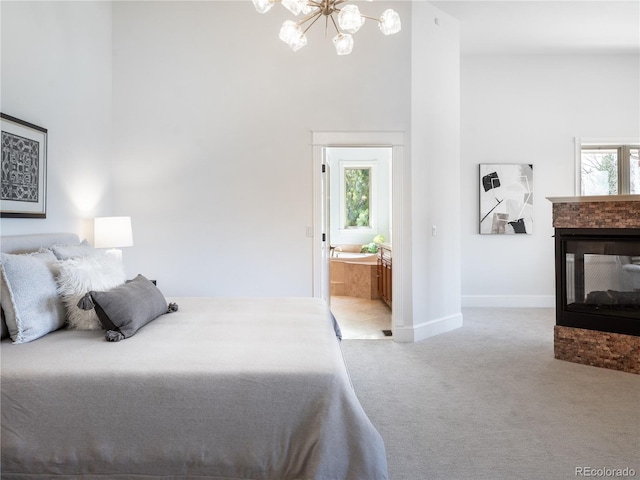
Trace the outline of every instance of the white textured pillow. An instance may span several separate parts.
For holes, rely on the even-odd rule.
[[[86,311],[80,309],[77,305],[80,299],[89,291],[106,291],[125,283],[126,277],[122,263],[116,256],[104,254],[67,259],[59,262],[59,273],[57,278],[58,292],[61,297],[67,313],[67,321],[69,328],[81,330],[98,330],[102,328],[101,324],[94,310]]]
[[[66,260],[72,258],[81,257],[100,254],[104,253],[88,244],[87,240],[83,240],[79,245],[54,245],[49,248],[59,260]]]
[[[56,258],[51,251],[37,253],[16,255],[2,253],[0,257],[2,265],[1,295],[0,300],[9,332],[14,343],[24,343],[34,340],[62,327],[65,321],[64,308],[56,292]]]

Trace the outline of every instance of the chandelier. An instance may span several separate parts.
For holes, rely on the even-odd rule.
[[[354,43],[352,34],[356,33],[365,22],[365,18],[378,22],[380,29],[384,35],[395,34],[401,30],[401,24],[399,14],[391,9],[385,10],[379,18],[372,17],[361,14],[357,5],[347,4],[348,0],[253,0],[253,4],[259,13],[266,13],[271,9],[274,3],[279,2],[292,13],[296,16],[301,14],[305,16],[300,21],[286,20],[280,29],[279,38],[288,45],[295,52],[307,44],[306,33],[316,21],[324,16],[325,20],[325,34],[329,29],[329,22],[333,25],[337,33],[333,40],[338,55],[346,55],[351,53]],[[334,17],[336,13],[338,22]]]

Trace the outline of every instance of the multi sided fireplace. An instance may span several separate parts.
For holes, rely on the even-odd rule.
[[[640,374],[640,194],[596,197],[550,197],[553,207],[553,226],[555,230],[556,265],[556,324],[554,328],[554,355],[557,359]]]
[[[640,229],[620,228],[555,228],[556,270],[556,323],[563,326],[630,335],[640,336]]]

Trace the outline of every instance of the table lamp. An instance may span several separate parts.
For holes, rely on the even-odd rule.
[[[95,248],[105,248],[109,249],[106,253],[113,255],[122,261],[122,251],[118,248],[133,246],[132,230],[131,221],[131,217],[99,217],[94,219],[94,244]]]

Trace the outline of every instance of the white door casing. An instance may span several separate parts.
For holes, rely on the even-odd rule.
[[[399,268],[402,264],[402,229],[403,207],[402,197],[403,171],[403,132],[312,132],[313,164],[313,200],[313,296],[323,298],[329,303],[330,291],[329,264],[329,229],[328,192],[329,184],[325,153],[326,147],[392,147],[392,210],[393,256],[392,283],[393,293],[392,330],[397,326],[403,326],[403,286]]]

